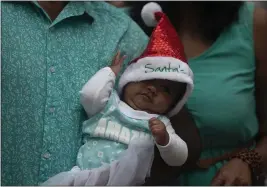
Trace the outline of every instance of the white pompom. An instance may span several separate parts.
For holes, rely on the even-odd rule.
[[[146,4],[143,8],[141,12],[141,16],[144,22],[147,26],[153,27],[157,25],[157,21],[155,17],[155,13],[158,12],[162,12],[162,10],[159,4],[158,4],[154,2],[149,2],[151,3]]]

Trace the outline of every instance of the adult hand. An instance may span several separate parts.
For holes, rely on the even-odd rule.
[[[111,65],[110,66],[110,67],[115,74],[117,76],[119,73],[121,69],[122,64],[126,57],[126,55],[125,55],[121,57],[120,51],[118,52],[117,52],[113,60]]]
[[[245,162],[240,159],[236,158],[235,158],[231,160],[220,169],[215,176],[212,181],[211,185],[214,186],[228,186],[232,185],[239,186],[248,186],[252,184],[251,171],[249,165]]]

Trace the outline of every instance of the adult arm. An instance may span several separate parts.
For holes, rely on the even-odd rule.
[[[256,94],[255,92],[256,100],[256,109],[258,118],[259,126],[258,142],[255,150],[262,156],[265,168],[267,168],[267,111],[267,52],[266,54],[267,48],[267,10],[262,8],[256,8],[254,16],[254,33],[255,49],[255,53],[257,62],[256,67],[256,74],[255,78],[256,84]]]
[[[171,179],[173,179],[179,176],[182,170],[186,170],[194,167],[196,163],[200,156],[201,150],[201,141],[198,130],[192,117],[185,107],[178,114],[171,119],[171,122],[176,133],[179,136],[186,142],[188,149],[188,156],[186,161],[183,166],[175,167],[168,166],[161,157],[157,147],[155,147],[155,156],[152,167],[151,172],[151,177],[147,179],[145,185],[164,185],[165,182]]]

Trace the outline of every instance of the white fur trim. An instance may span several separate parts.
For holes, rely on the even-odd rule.
[[[187,83],[187,87],[185,95],[182,99],[174,108],[168,115],[171,116],[175,115],[183,106],[187,100],[193,89],[194,84],[193,83],[193,73],[187,64],[178,59],[171,57],[147,57],[140,59],[135,63],[130,64],[124,72],[121,77],[119,81],[119,93],[121,94],[123,87],[127,84],[131,82],[136,82],[145,80],[158,79],[165,79],[180,82]]]
[[[154,2],[149,2],[151,3],[148,3],[143,7],[141,12],[141,16],[145,24],[150,27],[153,27],[157,25],[157,21],[155,17],[155,13],[158,12],[162,12],[162,10],[159,4],[158,4]]]

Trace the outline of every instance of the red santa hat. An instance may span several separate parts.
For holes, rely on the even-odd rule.
[[[178,36],[176,31],[172,25],[168,18],[162,11],[160,6],[156,3],[151,2],[145,5],[142,10],[141,14],[144,21],[146,25],[151,26],[156,26],[150,38],[150,40],[146,49],[141,56],[131,62],[122,75],[119,82],[119,92],[121,93],[124,86],[131,82],[136,82],[145,80],[158,79],[165,79],[185,83],[187,84],[186,92],[181,100],[179,100],[175,107],[168,113],[168,116],[172,116],[178,113],[183,106],[187,100],[193,89],[193,74],[190,68],[187,63],[187,59],[186,59],[183,46]]]

